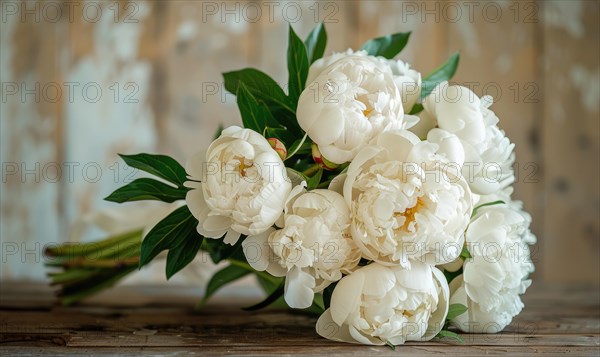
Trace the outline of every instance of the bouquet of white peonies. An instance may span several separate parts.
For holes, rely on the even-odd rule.
[[[207,252],[215,263],[228,262],[208,283],[203,303],[222,286],[253,273],[269,296],[247,310],[262,308],[282,299],[289,307],[319,313],[316,332],[327,339],[364,344],[394,346],[409,341],[429,340],[437,336],[461,338],[451,327],[464,332],[489,333],[501,331],[523,307],[520,297],[531,283],[527,276],[533,271],[529,248],[536,241],[529,229],[531,219],[518,201],[512,201],[514,146],[498,126],[498,119],[491,109],[492,97],[479,98],[468,88],[447,83],[456,70],[460,57],[456,54],[425,78],[403,61],[393,58],[406,46],[410,33],[399,33],[370,40],[358,50],[323,56],[328,36],[322,23],[303,42],[290,26],[287,62],[289,74],[287,92],[265,73],[249,68],[224,74],[224,88],[235,94],[244,127],[221,128],[208,148],[189,159],[185,168],[168,156],[144,154],[121,156],[128,165],[154,176],[137,179],[109,195],[106,200],[119,203],[153,199],[168,203],[150,222],[132,218],[119,233],[100,242],[48,248],[49,265],[63,269],[51,274],[53,283],[61,285],[60,297],[68,305],[107,287],[166,251],[166,274],[168,279],[192,261],[199,251]],[[110,227],[105,216],[93,218]]]

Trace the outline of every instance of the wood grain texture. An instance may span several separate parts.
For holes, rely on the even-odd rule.
[[[137,298],[123,300],[122,288],[115,289],[111,297],[70,308],[53,306],[52,292],[46,285],[8,284],[0,297],[0,351],[10,355],[52,355],[57,356],[88,353],[126,356],[142,353],[151,355],[208,354],[241,354],[260,355],[283,354],[319,355],[325,352],[329,355],[423,355],[428,354],[465,355],[495,354],[530,355],[538,354],[587,356],[597,354],[600,347],[600,294],[597,288],[582,286],[534,286],[529,294],[525,295],[525,310],[504,332],[495,335],[463,334],[464,344],[443,340],[406,344],[393,351],[386,347],[360,346],[333,342],[320,338],[314,330],[316,317],[274,309],[249,313],[240,311],[238,307],[247,304],[248,300],[239,300],[211,304],[201,311],[191,309],[195,299],[188,288],[172,288],[163,300],[156,300],[150,304],[139,304],[144,294],[156,295],[152,286],[139,286]],[[37,292],[37,299],[31,300],[31,292]]]
[[[469,2],[393,0],[276,2],[270,5],[256,1],[212,2],[182,1],[100,1],[102,15],[96,20],[93,8],[83,17],[83,3],[75,1],[74,16],[70,20],[66,1],[47,1],[62,6],[62,17],[54,22],[52,8],[41,1],[31,1],[13,11],[13,1],[2,2],[0,67],[3,95],[0,111],[0,150],[2,165],[2,193],[0,197],[0,233],[3,242],[1,279],[45,279],[41,253],[45,244],[65,241],[71,223],[82,214],[110,206],[101,199],[131,178],[118,161],[116,152],[165,152],[182,161],[208,144],[219,124],[237,124],[241,121],[233,97],[223,89],[221,73],[250,66],[259,67],[285,86],[287,79],[285,57],[289,21],[303,38],[318,21],[325,21],[329,36],[326,53],[359,47],[366,39],[398,31],[413,31],[412,38],[401,57],[425,75],[440,64],[454,51],[461,51],[461,62],[455,81],[475,87],[475,93],[496,95],[494,107],[502,127],[516,145],[518,175],[514,197],[523,201],[533,218],[533,230],[540,240],[533,252],[537,270],[533,278],[550,282],[581,282],[600,283],[600,108],[600,53],[599,43],[600,6],[598,1],[481,1]],[[100,87],[104,95],[97,101],[90,100],[81,91],[86,84]],[[53,85],[60,87],[63,96],[54,101]],[[66,83],[77,83],[72,99]],[[62,168],[62,176],[56,181],[55,167]],[[89,232],[85,239],[98,238],[98,232]],[[66,165],[75,163],[72,178]],[[18,86],[16,94],[9,94],[13,83]],[[39,84],[37,94],[25,94]],[[96,167],[103,172],[96,182]]]

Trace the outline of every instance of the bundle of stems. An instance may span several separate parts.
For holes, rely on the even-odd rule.
[[[45,249],[46,265],[53,271],[48,274],[51,280],[51,285],[61,287],[56,293],[62,305],[67,306],[75,304],[83,299],[98,293],[113,286],[122,279],[139,268],[143,230],[134,230],[97,241],[88,243],[66,243]],[[241,251],[241,243],[234,246],[221,245],[218,240],[204,240],[199,250],[209,253],[214,263],[226,261],[229,265],[219,272],[208,282],[204,298],[200,300],[196,307],[200,309],[213,294],[224,285],[249,274],[255,275],[261,288],[268,296],[263,302],[242,309],[247,310],[256,310],[270,305],[282,308],[288,308],[283,298],[283,279],[272,276],[266,272],[256,271],[247,263]],[[303,312],[317,315],[323,312],[323,296],[318,294],[313,305]]]
[[[139,264],[142,235],[142,230],[135,230],[116,235],[99,241],[87,243],[67,243],[45,249],[46,265],[54,270],[48,274],[51,280],[51,285],[60,285],[57,295],[63,305],[68,306],[114,285],[120,280],[137,269]]]

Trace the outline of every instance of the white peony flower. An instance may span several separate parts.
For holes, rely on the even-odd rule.
[[[462,173],[466,177],[473,192],[482,195],[490,194],[507,187],[514,182],[514,172],[512,166],[514,162],[514,146],[497,125],[499,121],[494,112],[489,109],[493,101],[490,96],[486,96],[481,99],[468,88],[456,85],[449,86],[447,82],[443,82],[436,87],[430,95],[426,97],[423,103],[424,112],[419,115],[423,121],[417,124],[414,129],[419,136],[436,126],[457,136],[463,145],[465,154],[465,162]]]
[[[383,66],[376,57],[366,55],[364,51],[354,53],[350,52],[338,54],[315,61],[309,71],[307,86],[300,96],[297,111],[298,123],[313,141],[326,159],[336,164],[341,164],[351,161],[360,149],[367,145],[371,140],[382,132],[407,127],[408,123],[403,119],[404,115],[401,96],[389,66]]]
[[[285,167],[281,159],[263,136],[249,129],[233,126],[223,130],[221,135],[209,147],[206,153],[199,153],[188,161],[186,170],[192,180],[185,183],[191,188],[186,197],[186,202],[191,212],[199,221],[197,229],[199,233],[209,238],[220,238],[224,236],[224,242],[232,245],[236,243],[241,235],[255,235],[264,232],[273,225],[282,213],[286,198],[291,190],[291,182],[287,176]]]
[[[406,341],[416,341],[429,340],[438,334],[443,326],[448,309],[449,290],[445,277],[438,269],[423,263],[415,262],[409,271],[400,267],[386,267],[376,263],[365,266],[345,277],[338,283],[332,295],[330,308],[323,313],[317,322],[316,331],[323,337],[337,341],[375,345],[390,343],[395,345],[402,344]]]
[[[410,260],[419,260],[433,265],[447,263],[458,257],[464,242],[463,234],[468,224],[472,210],[471,192],[464,179],[458,174],[459,168],[449,165],[445,157],[435,152],[440,146],[426,141],[420,141],[413,133],[406,131],[382,133],[373,145],[365,147],[349,165],[343,188],[344,197],[351,208],[352,220],[352,236],[366,258],[388,265],[400,264],[405,267],[410,267]],[[444,142],[450,152],[452,143],[458,143],[450,139]]]
[[[272,229],[255,236],[250,236],[242,242],[245,255],[250,265],[258,271],[266,271],[275,276],[286,276],[285,299],[288,305],[293,308],[307,308],[312,304],[315,293],[323,290],[333,282],[340,280],[343,274],[347,274],[356,267],[360,259],[360,252],[350,237],[349,228],[349,210],[342,196],[330,190],[319,189],[306,192],[303,186],[296,186],[287,201],[283,221],[277,223],[283,228],[278,230]]]
[[[501,331],[524,307],[520,297],[531,284],[527,277],[534,270],[528,245],[535,243],[535,236],[529,231],[530,215],[511,208],[510,204],[482,207],[472,221],[465,234],[468,248],[472,258],[468,258],[464,263],[462,275],[454,279],[451,284],[451,303],[458,303],[468,306],[469,310],[451,321],[463,331],[477,333],[493,333]]]
[[[387,59],[383,57],[376,57],[379,64],[385,71],[390,70],[395,84],[400,92],[404,112],[408,114],[419,100],[421,92],[421,84],[422,82],[421,73],[411,68],[409,64],[401,60]],[[362,50],[354,52],[349,48],[346,52],[336,53],[320,59],[316,61],[311,65],[307,79],[307,83],[311,83],[330,65],[339,60],[348,56],[361,56],[375,58],[372,56],[368,56],[366,51]]]
[[[401,60],[387,59],[383,57],[378,57],[382,64],[389,67],[392,72],[395,83],[400,92],[403,105],[404,113],[408,114],[420,98],[421,92],[421,84],[422,82],[421,75],[418,71],[411,69],[409,64]]]

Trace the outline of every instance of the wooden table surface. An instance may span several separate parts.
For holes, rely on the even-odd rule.
[[[51,290],[42,285],[4,283],[1,288],[0,303],[1,324],[0,329],[0,352],[2,356],[13,355],[117,355],[128,356],[151,355],[270,355],[291,354],[314,355],[405,356],[435,354],[454,355],[474,355],[493,354],[526,355],[540,354],[553,355],[600,356],[600,295],[598,287],[533,286],[524,297],[526,308],[503,333],[494,335],[462,334],[465,344],[444,340],[405,344],[393,351],[388,347],[361,346],[332,342],[319,337],[314,330],[315,317],[273,309],[249,313],[238,309],[249,301],[222,299],[199,312],[193,309],[198,290],[176,287],[118,287],[81,305],[67,308],[55,305]]]

